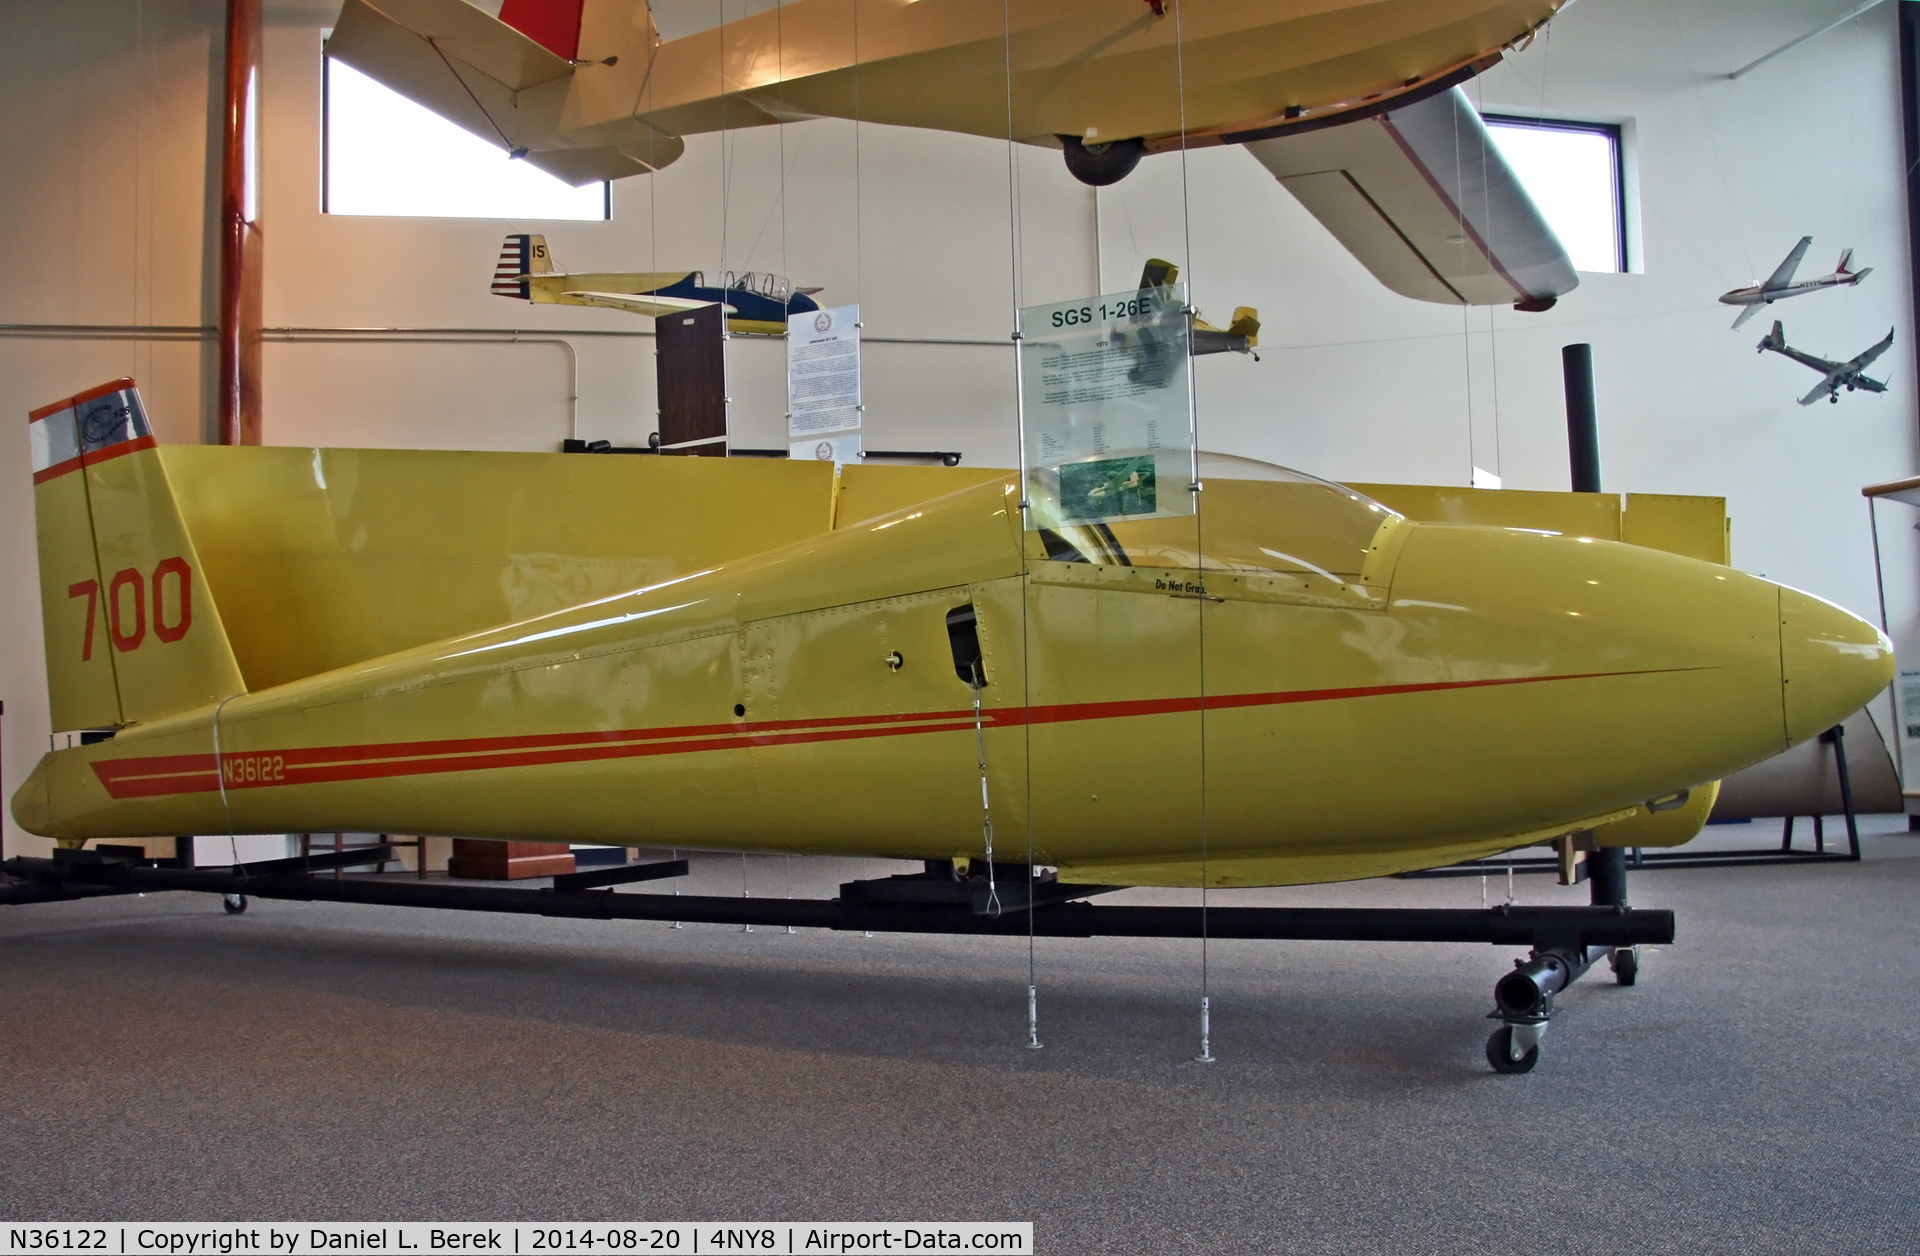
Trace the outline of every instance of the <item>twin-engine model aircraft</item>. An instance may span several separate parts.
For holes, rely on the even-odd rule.
[[[574,184],[656,171],[680,157],[686,135],[824,117],[942,130],[1060,148],[1074,177],[1099,186],[1123,178],[1147,155],[1195,146],[1242,144],[1386,287],[1418,300],[1545,309],[1579,282],[1568,258],[1456,85],[1498,62],[1504,49],[1530,39],[1564,0],[1469,0],[1437,7],[1429,0],[1267,0],[1066,0],[1008,6],[997,0],[795,0],[728,22],[711,3],[666,0],[346,0],[327,52],[513,154]]]
[[[122,379],[34,412],[30,426],[52,727],[84,736],[44,757],[11,801],[21,826],[62,842],[186,833],[353,831],[867,855],[939,861],[960,877],[982,875],[984,789],[1001,840],[1088,893],[1123,885],[1275,886],[1427,868],[1590,830],[1601,845],[1663,845],[1698,831],[1718,778],[1823,731],[1886,687],[1894,658],[1879,630],[1820,599],[1711,563],[1586,536],[1413,522],[1355,490],[1271,467],[1206,481],[1196,516],[1076,526],[1024,519],[1017,475],[911,468],[847,479],[815,462],[155,445],[133,382]]]
[[[741,334],[785,335],[788,315],[820,308],[812,298],[820,288],[796,288],[788,278],[763,272],[722,270],[657,273],[569,273],[556,271],[544,236],[524,233],[506,235],[494,272],[490,291],[495,295],[540,303],[603,306],[653,318],[714,304],[726,305],[728,330]]]
[[[1836,286],[1855,286],[1871,272],[1871,267],[1855,272],[1849,269],[1853,249],[1843,249],[1833,273],[1821,277],[1795,282],[1793,277],[1812,241],[1812,236],[1802,238],[1767,279],[1749,286],[1732,290],[1717,298],[1722,304],[1744,306],[1731,326],[1737,330],[1762,308],[1778,300]]]
[[[1822,373],[1825,378],[1798,401],[1800,405],[1807,406],[1823,398],[1837,404],[1839,389],[1885,392],[1886,384],[1864,375],[1865,369],[1889,348],[1894,338],[1894,329],[1890,329],[1885,338],[1853,358],[1843,362],[1835,362],[1793,348],[1786,343],[1782,323],[1776,320],[1771,330],[1756,347],[1758,352],[1774,352]]]

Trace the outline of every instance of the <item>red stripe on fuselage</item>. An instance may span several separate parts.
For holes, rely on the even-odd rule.
[[[506,768],[528,767],[968,730],[972,725],[971,709],[945,711],[642,729],[233,752],[216,757],[210,754],[102,759],[91,765],[110,796],[118,800],[210,792],[218,789],[223,768],[228,791]],[[1696,669],[1656,669],[1652,671],[1612,672],[1086,703],[988,709],[982,713],[986,725],[996,728],[1343,700],[1657,673]]]

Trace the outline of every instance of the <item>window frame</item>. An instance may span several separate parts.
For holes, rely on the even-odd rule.
[[[1628,142],[1628,125],[1622,122],[1579,118],[1507,113],[1494,109],[1481,114],[1483,123],[1491,130],[1497,126],[1578,134],[1600,134],[1608,140],[1612,157],[1611,166],[1613,194],[1615,267],[1607,271],[1589,271],[1584,273],[1637,273],[1633,248],[1633,232],[1630,221]]]

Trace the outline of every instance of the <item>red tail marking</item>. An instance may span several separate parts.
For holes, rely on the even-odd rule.
[[[500,20],[563,59],[571,61],[577,57],[582,11],[585,0],[504,0],[500,12]]]
[[[69,587],[69,599],[83,596],[87,597],[86,624],[82,657],[82,661],[89,661],[94,636],[98,597],[98,582],[91,578],[74,584]]]

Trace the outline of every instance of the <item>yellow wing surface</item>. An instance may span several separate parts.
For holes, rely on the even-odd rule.
[[[1244,144],[1382,284],[1416,300],[1545,308],[1579,282],[1570,262],[1455,84],[1486,68],[1552,17],[1564,0],[1334,0],[1155,0],[1065,0],[1008,6],[993,0],[798,0],[662,41],[645,0],[598,0],[542,18],[533,3],[498,7],[496,16],[462,0],[346,0],[327,51],[478,135],[575,184],[654,171],[678,158],[688,135],[825,116],[949,131],[1061,148],[1075,176],[1100,185],[1123,177],[1145,154],[1219,143]]]
[[[1207,481],[1205,546],[1189,519],[1027,532],[1011,475],[879,475],[798,462],[244,449],[138,450],[159,473],[134,488],[160,553],[176,518],[208,580],[193,632],[227,612],[234,649],[184,657],[200,688],[174,710],[122,708],[110,739],[48,754],[12,801],[23,826],[62,839],[228,831],[371,831],[941,858],[980,853],[980,765],[960,624],[977,640],[989,785],[1000,831],[1034,835],[1036,858],[1078,881],[1194,885],[1204,811],[1213,885],[1331,880],[1429,866],[1620,820],[1815,734],[1885,686],[1892,654],[1879,632],[1829,604],[1705,561],[1575,533],[1415,521],[1352,490],[1305,478]],[[49,604],[49,654],[81,650],[66,604]],[[43,566],[71,559],[43,525]],[[1189,768],[1205,736],[1205,799]],[[155,494],[170,484],[185,504],[175,512]],[[116,666],[140,655],[108,642]]]

